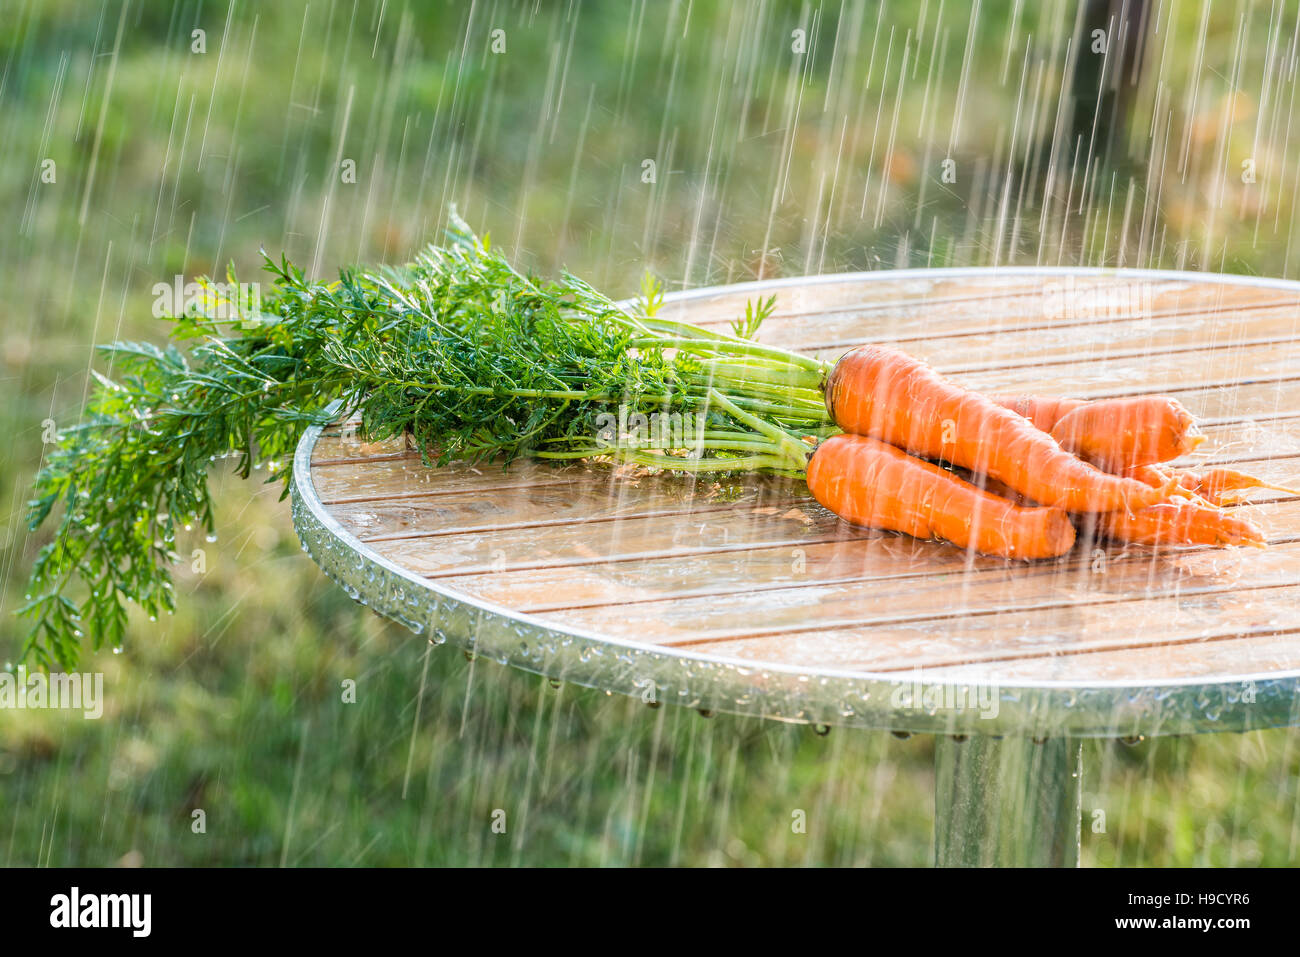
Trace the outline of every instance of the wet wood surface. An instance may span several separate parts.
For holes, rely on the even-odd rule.
[[[1236,507],[1267,530],[1269,549],[1154,549],[1092,543],[1055,562],[1029,564],[969,556],[953,546],[849,527],[816,504],[798,481],[765,477],[726,479],[656,476],[586,464],[428,467],[402,441],[368,442],[347,422],[321,436],[311,463],[317,496],[344,528],[374,551],[445,588],[565,627],[646,644],[690,648],[691,652],[820,669],[902,672],[922,667],[928,675],[980,680],[1147,681],[1272,673],[1300,668],[1300,498],[1270,490]],[[1300,296],[1294,290],[1197,278],[994,274],[983,277],[905,277],[879,281],[837,280],[781,285],[760,339],[831,358],[862,342],[894,342],[967,386],[987,391],[1053,393],[1089,398],[1158,392],[1176,396],[1203,421],[1208,440],[1185,464],[1230,464],[1278,484],[1300,486]],[[670,301],[665,314],[709,325],[734,319],[759,292],[743,289]]]

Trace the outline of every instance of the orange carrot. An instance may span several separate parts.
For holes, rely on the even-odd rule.
[[[1236,546],[1245,545],[1264,547],[1267,542],[1263,533],[1255,524],[1231,512],[1191,498],[1178,498],[1141,509],[1133,513],[1115,512],[1086,517],[1088,521],[1095,522],[1094,529],[1109,538],[1138,544],[1187,546],[1196,545]]]
[[[903,532],[918,538],[939,538],[986,554],[1025,559],[1053,558],[1072,548],[1076,531],[1064,511],[1054,507],[1024,508],[975,487],[945,469],[916,458],[890,445],[866,436],[843,434],[822,441],[808,463],[807,485],[818,502],[852,524]]]
[[[1138,398],[1105,400],[1087,403],[1063,415],[1050,431],[1061,447],[1106,470],[1118,473],[1128,468],[1170,460],[1193,450],[1205,440],[1196,429],[1193,417],[1177,400],[1166,396],[1150,396]]]
[[[1084,400],[1054,396],[1024,395],[1007,395],[990,395],[992,401],[1027,418],[1041,431],[1050,432],[1058,421],[1066,414],[1087,403]]]
[[[993,401],[1028,418],[1041,430],[1054,434],[1062,446],[1103,468],[1114,465],[1129,466],[1167,460],[1195,448],[1204,440],[1195,430],[1192,418],[1177,400],[1163,396],[1147,396],[1091,401],[1053,396],[1008,394],[991,396]],[[1072,416],[1060,431],[1055,430],[1066,416]]]
[[[1130,513],[1113,512],[1104,514],[1075,516],[1083,530],[1119,541],[1151,545],[1263,545],[1263,534],[1254,524],[1189,493],[1189,497],[1177,496],[1171,500]],[[1000,482],[983,476],[971,476],[970,481],[978,487],[1018,504],[1024,500]],[[1169,480],[1157,466],[1144,466],[1132,471],[1133,477],[1149,479],[1157,487],[1163,487]]]
[[[840,359],[826,381],[826,405],[833,420],[847,432],[874,437],[920,457],[941,460],[999,480],[1034,501],[1082,513],[1141,508],[1164,499],[1164,492],[1134,480],[1105,473],[1063,450],[1051,436],[1034,427],[1029,420],[983,396],[950,383],[920,361],[898,350],[872,345],[853,350]]]
[[[1183,468],[1162,468],[1152,465],[1146,465],[1127,470],[1125,474],[1154,487],[1163,487],[1171,477],[1177,481],[1180,490],[1199,497],[1215,505],[1229,504],[1242,500],[1249,491],[1257,489],[1267,489],[1296,495],[1300,495],[1300,490],[1270,483],[1243,472],[1223,467],[1201,469]]]

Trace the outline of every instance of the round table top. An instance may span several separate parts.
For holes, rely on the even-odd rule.
[[[305,435],[294,466],[294,519],[306,549],[352,596],[436,642],[450,641],[485,657],[566,681],[668,703],[810,723],[952,733],[1135,736],[1300,724],[1300,499],[1280,492],[1260,495],[1240,507],[1269,533],[1268,549],[1153,549],[1118,545],[1039,564],[972,557],[954,546],[850,527],[816,504],[800,482],[773,477],[687,478],[585,464],[427,467],[399,441],[368,444],[347,421]],[[1199,417],[1210,440],[1188,461],[1230,464],[1282,485],[1300,482],[1300,283],[1202,274],[1123,270],[1003,268],[917,270],[785,279],[688,292],[669,297],[664,314],[704,324],[722,324],[743,313],[746,299],[777,293],[777,308],[758,338],[832,359],[863,341],[895,343],[967,386],[982,390],[1094,397],[1159,393],[1174,395]]]

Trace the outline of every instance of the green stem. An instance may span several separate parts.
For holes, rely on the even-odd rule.
[[[564,459],[604,457],[667,470],[694,473],[727,472],[744,472],[762,470],[774,471],[786,475],[803,475],[803,466],[794,469],[786,455],[761,455],[731,458],[711,457],[698,459],[628,450],[605,449],[582,454],[537,452],[535,457],[556,460]]]
[[[777,348],[758,345],[741,340],[733,342],[714,339],[671,338],[632,339],[631,345],[641,348],[671,348],[692,353],[711,354],[746,355],[778,359],[803,369],[823,375],[829,373],[831,367],[823,361]]]
[[[811,450],[807,445],[794,438],[784,431],[765,421],[744,411],[729,400],[714,388],[710,393],[710,399],[720,406],[730,415],[738,421],[769,437],[781,448],[783,453],[795,461],[798,467],[803,467],[806,463],[808,454]]]
[[[703,449],[727,451],[740,451],[767,452],[780,455],[783,451],[773,443],[762,437],[749,441],[731,439],[721,440],[707,439],[686,441],[680,448],[687,449]],[[636,445],[624,443],[618,444],[586,446],[561,453],[557,453],[569,458],[580,458],[624,451],[667,451],[664,446],[651,443]],[[560,443],[569,440],[551,440]]]
[[[821,418],[825,404],[819,392],[790,388],[761,381],[691,374],[687,379],[689,383],[700,386],[705,389],[714,388],[733,396],[747,395],[755,398],[768,399],[786,403],[790,408],[796,408],[815,418]]]
[[[747,366],[735,364],[714,363],[705,365],[701,372],[697,373],[697,377],[715,381],[729,381],[741,383],[759,383],[790,390],[806,391],[810,397],[821,395],[821,375],[789,367],[782,369],[769,366]]]

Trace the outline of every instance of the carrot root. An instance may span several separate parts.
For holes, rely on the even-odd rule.
[[[1246,519],[1199,500],[1183,499],[1158,504],[1132,513],[1115,512],[1096,516],[1094,528],[1106,537],[1135,544],[1154,545],[1190,546],[1197,545],[1266,547],[1266,538],[1258,526]]]
[[[1236,503],[1245,500],[1251,492],[1260,489],[1267,489],[1300,496],[1300,491],[1289,487],[1266,482],[1250,474],[1223,467],[1204,469],[1174,468],[1146,465],[1126,470],[1125,474],[1139,481],[1153,485],[1160,479],[1173,476],[1178,484],[1179,493],[1194,495],[1216,505]]]
[[[1075,530],[1067,514],[1057,507],[1025,508],[971,485],[949,471],[912,456],[888,444],[866,436],[842,434],[823,441],[809,460],[806,484],[818,502],[852,524],[901,532],[923,539],[942,539],[984,554],[1021,559],[1054,558],[1070,550],[1075,540]]]
[[[1261,482],[1258,487],[1261,488],[1293,495],[1300,496],[1300,489],[1274,484]]]

